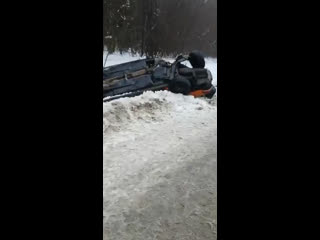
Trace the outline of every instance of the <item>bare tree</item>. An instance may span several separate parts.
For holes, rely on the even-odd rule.
[[[129,51],[133,53],[140,53],[141,56],[146,55],[164,55],[169,56],[176,55],[180,53],[187,53],[195,49],[202,51],[207,55],[216,56],[217,24],[217,0],[112,0],[104,0],[104,24],[103,29],[104,45],[110,52],[117,51]]]

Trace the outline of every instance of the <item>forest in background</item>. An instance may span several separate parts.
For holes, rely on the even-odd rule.
[[[200,50],[207,56],[216,57],[217,53],[217,0],[103,0],[103,46],[110,54],[116,51],[123,52],[129,52],[143,56],[175,56],[179,54],[187,54],[193,50]]]

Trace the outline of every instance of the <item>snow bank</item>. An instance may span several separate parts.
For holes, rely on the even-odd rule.
[[[180,94],[174,94],[168,91],[160,91],[154,92],[148,91],[139,96],[131,98],[123,98],[106,103],[103,104],[103,130],[105,134],[111,131],[121,131],[129,125],[138,122],[143,122],[150,123],[165,120],[171,113],[175,112],[177,113],[183,111],[187,114],[194,112],[196,110],[210,110],[214,106],[201,99],[194,98],[193,96],[187,96]]]

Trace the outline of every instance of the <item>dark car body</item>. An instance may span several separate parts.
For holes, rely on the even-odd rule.
[[[104,101],[109,101],[123,97],[137,96],[148,90],[154,91],[161,90],[168,90],[175,93],[181,93],[185,95],[192,95],[196,97],[205,96],[210,98],[215,94],[216,90],[212,83],[212,77],[210,71],[204,68],[189,68],[181,64],[184,61],[189,60],[189,57],[185,56],[181,56],[173,63],[171,63],[158,58],[147,58],[107,67],[103,69],[103,95]]]

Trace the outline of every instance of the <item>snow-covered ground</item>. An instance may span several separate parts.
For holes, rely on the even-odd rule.
[[[103,144],[104,158],[103,167],[104,181],[103,185],[104,207],[103,211],[104,221],[104,240],[127,240],[131,239],[144,240],[154,239],[159,240],[188,240],[198,240],[216,239],[216,179],[217,129],[216,100],[208,101],[165,91],[158,92],[146,92],[142,95],[132,98],[124,98],[103,104],[103,127],[104,135]],[[111,65],[136,59],[130,56],[109,55],[107,65]],[[214,59],[206,65],[212,72],[216,82],[216,63]]]

